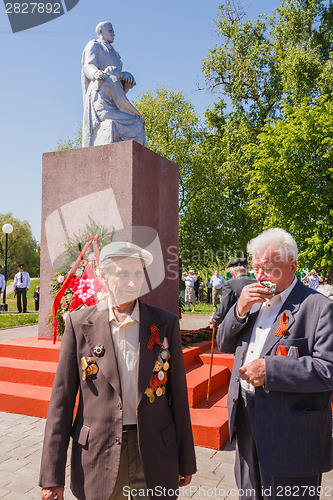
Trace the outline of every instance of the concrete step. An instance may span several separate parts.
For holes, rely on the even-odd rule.
[[[57,362],[53,362],[25,359],[17,359],[6,357],[0,357],[0,381],[4,381],[21,384],[25,384],[37,386],[52,387],[57,366]]]
[[[0,357],[6,357],[19,359],[32,360],[56,362],[58,361],[61,341],[56,341],[55,345],[51,340],[39,339],[36,337],[28,337],[26,338],[18,339],[0,343]]]
[[[186,368],[187,369],[186,377],[187,379],[189,406],[193,408],[206,399],[207,393],[209,374],[210,366],[207,364],[194,364]],[[228,385],[230,378],[230,372],[226,366],[217,366],[213,364],[212,369],[210,387],[210,392],[211,394],[222,387]]]
[[[40,386],[4,381],[0,381],[0,411],[2,411],[39,417],[46,418],[51,394],[51,387]]]

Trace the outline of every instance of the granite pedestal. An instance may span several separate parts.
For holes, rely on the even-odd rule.
[[[53,301],[50,291],[51,279],[64,261],[64,245],[92,221],[106,228],[113,228],[116,233],[131,226],[142,226],[138,231],[144,241],[151,240],[149,248],[156,257],[153,268],[148,268],[147,293],[141,298],[144,302],[162,307],[178,315],[178,166],[137,143],[133,140],[109,145],[47,153],[43,154],[42,202],[41,269],[39,327],[38,338],[51,338],[53,334],[52,326],[48,323]]]

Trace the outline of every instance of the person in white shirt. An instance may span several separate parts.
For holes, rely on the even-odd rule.
[[[188,306],[188,310],[191,311],[190,303],[191,305],[192,303],[192,312],[195,312],[195,292],[194,285],[196,281],[197,278],[195,274],[194,275],[194,270],[191,269],[188,274],[185,272],[182,273],[182,279],[185,283],[185,302],[186,302]]]
[[[5,279],[3,274],[1,274],[2,268],[0,265],[0,296],[1,298],[1,293],[3,293],[5,289],[6,284]]]
[[[305,284],[310,288],[314,290],[318,290],[320,279],[315,269],[312,269],[302,280],[304,283]]]
[[[14,278],[14,291],[16,295],[17,301],[17,309],[20,314],[22,311],[22,306],[23,304],[23,313],[27,313],[27,292],[30,286],[30,278],[29,273],[24,271],[24,265],[19,263],[18,267],[18,271]],[[22,298],[22,305],[21,303]]]
[[[216,269],[210,281],[211,284],[213,288],[212,289],[212,302],[215,309],[218,307],[218,303],[217,299],[219,296],[219,302],[221,302],[221,298],[222,288],[225,281],[225,278],[221,275],[220,274],[218,269]]]

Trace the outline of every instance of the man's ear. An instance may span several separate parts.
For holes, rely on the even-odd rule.
[[[99,270],[100,276],[103,281],[105,281],[106,277],[105,271],[103,269],[99,268]]]
[[[296,273],[297,267],[297,260],[293,259],[291,261],[291,268],[294,273]]]

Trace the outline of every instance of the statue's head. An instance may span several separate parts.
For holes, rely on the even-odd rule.
[[[100,22],[96,27],[96,32],[97,36],[99,39],[103,39],[109,42],[109,43],[113,43],[114,39],[114,30],[112,24],[108,21],[103,21],[105,22]]]

